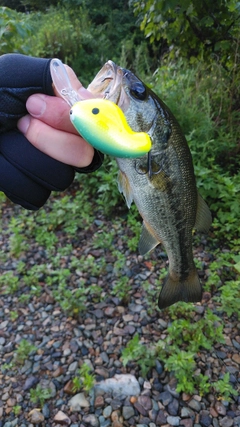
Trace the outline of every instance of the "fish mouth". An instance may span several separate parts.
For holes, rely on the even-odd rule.
[[[126,94],[124,90],[123,85],[124,70],[120,67],[116,65],[113,61],[109,60],[105,64],[102,68],[97,74],[93,80],[89,85],[87,89],[95,96],[107,99],[113,102],[119,106],[123,111],[126,111],[128,105],[127,98]]]

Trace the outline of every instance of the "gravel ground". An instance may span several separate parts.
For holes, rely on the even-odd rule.
[[[82,278],[87,286],[95,284],[102,288],[101,301],[94,302],[93,298],[87,297],[86,310],[73,317],[65,312],[54,298],[53,287],[48,286],[46,276],[39,277],[40,290],[37,295],[31,295],[27,303],[19,302],[20,296],[29,294],[29,284],[23,284],[11,294],[2,292],[0,303],[0,362],[2,366],[0,373],[0,427],[31,427],[35,425],[50,427],[67,426],[117,427],[174,426],[197,427],[223,427],[240,426],[240,397],[235,395],[230,402],[220,401],[212,392],[203,397],[197,394],[191,395],[176,392],[176,383],[173,373],[164,371],[164,366],[158,361],[145,378],[141,377],[138,366],[133,361],[124,368],[121,357],[122,350],[137,332],[146,346],[166,338],[166,329],[172,323],[168,311],[149,310],[149,303],[141,283],[147,280],[153,291],[153,299],[158,296],[159,291],[153,289],[160,269],[166,266],[166,258],[159,248],[146,260],[128,250],[124,236],[131,236],[123,219],[121,227],[113,224],[110,219],[96,214],[94,222],[84,229],[79,229],[75,240],[60,230],[55,231],[58,237],[58,244],[63,248],[71,243],[74,256],[79,258],[84,254],[92,259],[97,266],[104,257],[106,264],[104,269],[95,275],[81,270],[81,266],[72,270],[69,287],[73,287]],[[230,372],[230,381],[235,390],[239,390],[240,342],[239,323],[233,315],[230,319],[224,318],[226,344],[216,344],[212,349],[199,352],[197,356],[197,368],[213,378],[226,372]],[[8,233],[3,233],[0,238],[1,274],[16,270],[19,260],[30,266],[48,263],[48,251],[34,241],[17,259],[10,254]],[[125,254],[127,261],[121,274],[128,277],[131,288],[126,298],[120,299],[109,291],[117,280],[112,252],[114,248]],[[72,392],[72,381],[84,361],[91,367],[97,383],[90,393]],[[200,273],[202,280],[206,279],[210,249],[203,239],[194,249],[195,255],[202,263],[203,269]],[[19,342],[24,339],[36,346],[23,363],[13,364]],[[113,232],[114,237],[111,245],[105,249],[94,246],[94,237],[100,234],[103,225]],[[214,313],[216,308],[209,293],[205,293],[201,304],[196,304],[196,315],[193,321],[200,320],[208,306]],[[2,208],[2,228],[6,229],[10,218],[19,216],[20,208],[7,203]],[[30,400],[30,389],[35,389],[39,385],[51,395],[42,406]],[[60,256],[59,269],[69,268],[71,256]],[[19,415],[16,409],[19,405]]]

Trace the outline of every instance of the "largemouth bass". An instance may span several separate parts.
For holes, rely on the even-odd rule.
[[[134,201],[143,219],[143,226],[139,244],[140,254],[144,255],[162,243],[167,253],[169,262],[169,272],[163,284],[158,303],[160,309],[167,307],[178,301],[197,302],[201,300],[202,291],[200,282],[194,262],[192,248],[192,235],[193,227],[203,232],[207,232],[211,224],[211,214],[206,204],[197,191],[191,154],[185,138],[176,119],[167,106],[139,79],[131,72],[116,65],[112,61],[108,61],[98,73],[88,88],[96,97],[102,96],[118,105],[122,110],[130,127],[136,132],[146,132],[150,136],[152,144],[150,152],[144,156],[134,159],[116,158],[119,168],[119,190],[124,194],[128,208]]]

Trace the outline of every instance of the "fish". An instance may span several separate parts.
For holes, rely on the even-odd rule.
[[[200,302],[202,297],[202,288],[194,261],[193,252],[193,229],[207,233],[212,221],[211,212],[197,189],[192,158],[186,139],[177,120],[166,104],[131,71],[117,65],[109,59],[95,77],[87,89],[96,97],[102,97],[113,102],[121,108],[129,125],[134,132],[146,132],[151,138],[151,149],[144,157],[128,158],[116,158],[119,170],[118,182],[119,190],[124,194],[128,208],[134,201],[143,220],[142,231],[138,246],[139,252],[143,256],[154,249],[157,245],[162,244],[168,256],[168,274],[163,283],[158,300],[158,308],[164,309],[179,301],[190,302]]]
[[[103,153],[116,157],[131,158],[141,157],[151,150],[151,140],[148,134],[144,132],[135,132],[130,128],[122,111],[116,104],[109,100],[97,98],[93,98],[77,102],[73,105],[70,111],[70,120],[81,136],[91,145]]]

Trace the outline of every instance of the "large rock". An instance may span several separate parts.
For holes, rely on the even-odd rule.
[[[106,379],[98,383],[96,383],[94,389],[95,389],[95,393],[98,394],[98,391],[103,391],[110,394],[111,393],[115,395],[113,396],[136,396],[140,394],[140,388],[139,384],[137,380],[134,375],[128,374],[116,374],[114,377]]]
[[[78,393],[69,400],[68,405],[70,407],[71,407],[72,412],[78,412],[82,409],[80,408],[85,408],[89,407],[89,402],[86,398],[84,394],[85,393]]]

